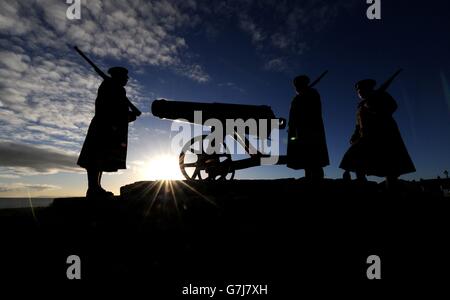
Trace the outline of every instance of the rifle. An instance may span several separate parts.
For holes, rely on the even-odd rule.
[[[74,48],[78,53],[81,56],[90,64],[99,76],[103,78],[103,80],[105,80],[112,79],[108,76],[90,60],[77,46],[74,46]],[[127,97],[128,105],[131,110],[136,116],[140,116],[142,113]]]
[[[309,86],[311,88],[321,81],[321,80],[328,72],[328,70],[327,70],[321,74],[316,80],[312,82]]]
[[[403,71],[403,69],[399,69],[378,88],[378,91],[386,91],[387,89],[398,75]]]

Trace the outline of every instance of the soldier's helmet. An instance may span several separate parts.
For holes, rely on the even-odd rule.
[[[108,70],[108,74],[109,74],[113,77],[128,76],[128,70],[126,68],[118,66],[114,67],[113,67]]]
[[[374,89],[376,85],[376,81],[372,79],[363,79],[365,80],[358,81],[355,85],[355,89],[358,90],[372,90]]]
[[[304,75],[298,75],[300,76],[295,77],[293,81],[294,86],[296,87],[300,87],[300,88],[308,86],[308,85],[310,82],[310,78],[308,76]]]

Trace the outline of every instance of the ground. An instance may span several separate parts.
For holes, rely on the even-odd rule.
[[[311,183],[303,180],[285,179],[281,180],[240,180],[221,182],[138,182],[121,188],[121,195],[111,199],[96,199],[74,198],[56,199],[50,207],[35,210],[33,215],[29,209],[0,211],[0,224],[4,232],[1,253],[2,275],[7,275],[7,280],[66,282],[67,256],[74,254],[81,258],[82,282],[120,282],[122,286],[132,284],[144,289],[149,294],[180,296],[183,287],[190,284],[224,286],[231,284],[268,284],[269,295],[300,294],[313,283],[331,283],[362,284],[370,288],[377,287],[374,282],[367,279],[367,256],[378,255],[381,260],[383,282],[414,282],[423,280],[439,282],[448,264],[445,260],[448,250],[447,241],[449,199],[438,193],[424,190],[419,183],[401,182],[392,190],[387,190],[384,185],[371,182],[365,184],[338,180],[328,180],[318,183]],[[326,288],[316,292],[327,292]]]

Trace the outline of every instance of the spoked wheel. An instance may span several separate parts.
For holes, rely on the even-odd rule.
[[[212,153],[212,148],[211,141],[207,135],[195,137],[185,144],[179,156],[179,162],[180,170],[187,180],[233,180],[236,171],[232,168],[232,159],[224,140],[218,147],[218,153]]]

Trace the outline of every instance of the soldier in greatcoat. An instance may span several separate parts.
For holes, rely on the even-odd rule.
[[[396,180],[400,175],[412,172],[415,172],[415,167],[409,155],[396,122],[393,117],[393,113],[397,110],[397,104],[393,97],[383,89],[375,89],[376,81],[372,79],[367,79],[358,82],[355,86],[360,101],[358,105],[356,117],[356,128],[350,140],[350,147],[343,157],[340,167],[345,170],[344,179],[350,179],[350,172],[355,172],[359,180],[366,180],[365,175],[371,175],[382,177],[386,177],[388,183]]]
[[[329,165],[329,159],[324,126],[322,116],[321,98],[317,90],[309,86],[310,80],[306,75],[300,75],[295,78],[293,82],[297,94],[294,98],[291,105],[289,117],[288,146],[287,152],[288,160],[287,167],[294,169],[305,169],[305,178],[312,179],[320,179],[324,177],[323,167]]]
[[[104,190],[101,185],[102,172],[116,172],[120,169],[126,169],[126,159],[128,143],[128,123],[136,120],[136,115],[130,110],[125,88],[128,81],[128,69],[121,67],[114,67],[107,70],[111,77],[105,76],[103,81],[100,85],[95,103],[95,115],[92,120],[78,160],[77,164],[87,170],[88,180],[88,184],[87,197],[91,197],[113,195],[112,193]]]

